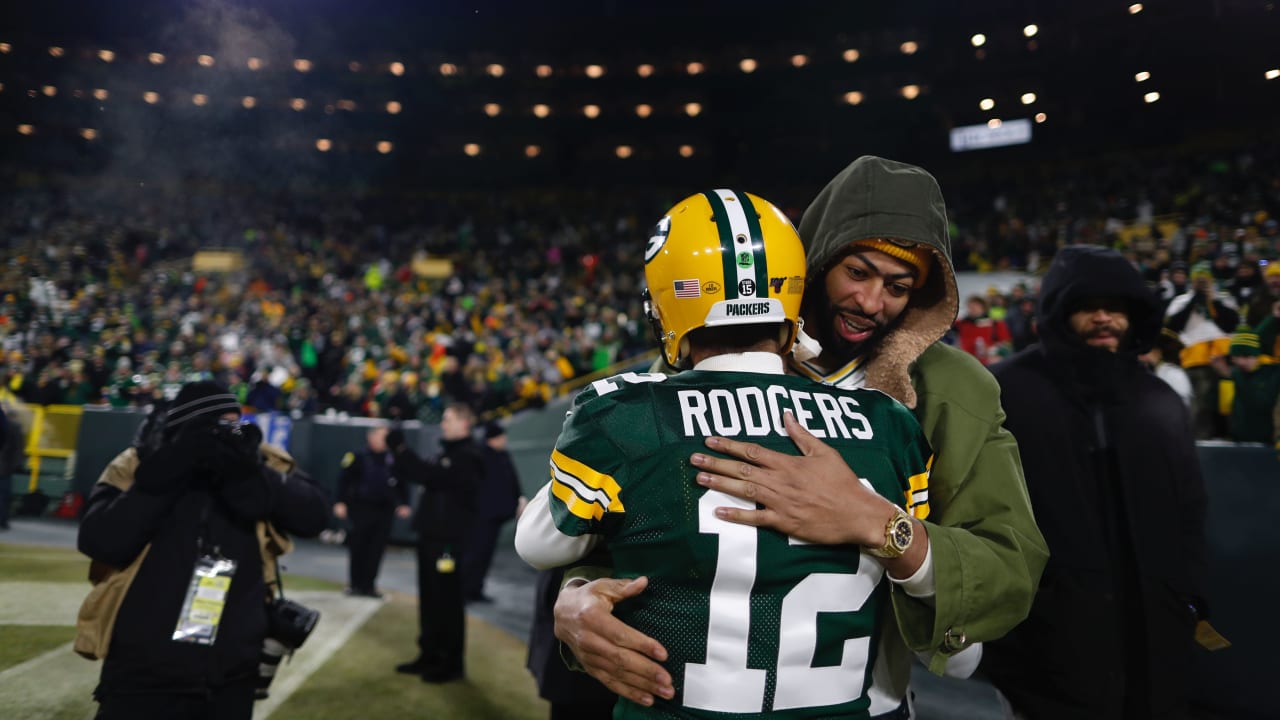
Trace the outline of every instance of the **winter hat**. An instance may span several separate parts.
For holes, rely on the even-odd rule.
[[[926,245],[873,238],[858,241],[852,244],[878,251],[912,265],[918,271],[913,285],[917,288],[922,287],[927,279],[930,268],[933,262],[933,253]]]
[[[1211,263],[1201,261],[1196,263],[1191,267],[1190,274],[1190,278],[1194,280],[1196,277],[1203,276],[1212,279],[1213,276]]]
[[[1246,325],[1241,325],[1231,337],[1229,348],[1229,357],[1255,357],[1260,355],[1260,342],[1258,334],[1254,332]]]
[[[1263,272],[1264,277],[1280,276],[1280,259],[1269,262],[1266,266],[1264,273]]]
[[[497,420],[492,420],[485,424],[484,431],[484,439],[487,440],[507,434],[505,429]]]
[[[180,390],[167,411],[166,429],[175,431],[188,423],[212,425],[217,418],[228,412],[241,413],[241,407],[236,397],[222,384],[212,381],[199,381],[186,384]]]

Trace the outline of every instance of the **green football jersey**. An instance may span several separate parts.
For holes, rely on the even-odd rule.
[[[855,547],[807,544],[774,531],[730,523],[713,516],[715,507],[755,505],[697,485],[689,455],[707,451],[703,439],[715,435],[753,442],[781,452],[798,454],[783,425],[783,411],[790,411],[809,431],[832,446],[873,490],[921,518],[927,514],[927,481],[932,452],[912,413],[891,397],[874,390],[844,390],[781,374],[687,371],[674,376],[628,373],[593,383],[576,398],[551,457],[550,508],[557,528],[566,535],[599,534],[608,545],[617,577],[649,576],[648,590],[616,607],[620,619],[664,644],[677,695],[648,709],[621,699],[614,718],[810,719],[866,717],[878,612],[890,611],[882,565]]]

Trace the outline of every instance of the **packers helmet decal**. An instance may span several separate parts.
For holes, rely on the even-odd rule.
[[[647,245],[644,258],[646,264],[655,257],[665,243],[670,231],[671,224],[671,220],[670,216],[664,216],[657,224],[652,232]]]
[[[668,362],[674,365],[688,355],[687,334],[696,328],[751,323],[779,323],[783,328],[781,340],[788,350],[796,335],[801,294],[794,291],[796,279],[802,288],[805,269],[803,247],[790,221],[776,206],[754,195],[719,188],[688,197],[675,205],[658,223],[645,248],[646,313]]]

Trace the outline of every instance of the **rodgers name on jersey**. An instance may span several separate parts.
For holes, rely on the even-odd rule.
[[[823,387],[803,378],[771,374],[688,371],[677,375],[627,374],[596,382],[577,397],[552,455],[549,507],[557,533],[570,537],[596,536],[609,546],[617,577],[649,576],[649,589],[617,607],[618,617],[664,644],[677,697],[648,708],[621,701],[616,718],[782,719],[867,718],[870,671],[880,613],[889,606],[881,565],[855,547],[811,545],[770,530],[729,523],[714,516],[716,507],[755,505],[697,485],[689,454],[707,451],[702,439],[714,435],[750,440],[778,452],[797,453],[781,422],[788,411],[815,435],[826,440],[873,490],[921,516],[927,511],[928,446],[911,412],[882,392]]]

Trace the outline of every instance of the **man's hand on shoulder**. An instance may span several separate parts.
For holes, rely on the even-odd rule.
[[[717,517],[740,524],[771,528],[795,538],[818,544],[852,544],[877,547],[883,543],[886,524],[895,513],[891,503],[864,485],[835,450],[811,434],[788,412],[783,414],[786,429],[802,454],[797,456],[773,451],[756,444],[715,437],[706,439],[708,448],[732,457],[728,460],[697,452],[689,459],[700,471],[697,477],[698,484],[764,506],[760,509],[721,507],[716,509]]]

